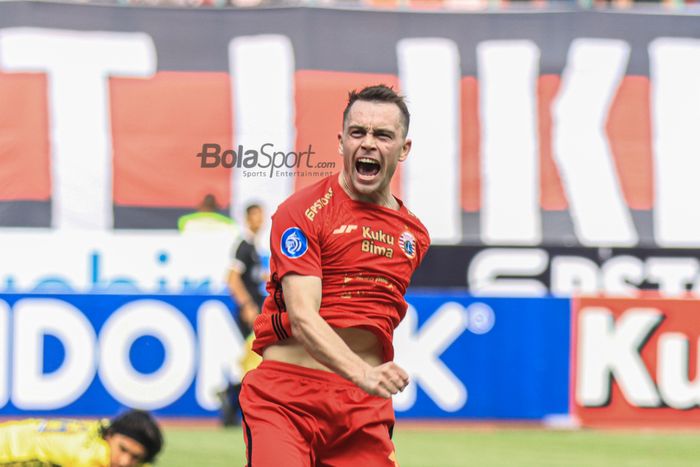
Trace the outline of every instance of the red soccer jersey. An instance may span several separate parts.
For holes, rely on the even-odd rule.
[[[320,314],[330,326],[338,328],[358,327],[372,331],[382,342],[385,362],[393,359],[393,331],[403,318],[407,307],[404,295],[412,274],[422,260],[430,244],[428,232],[421,222],[400,203],[400,210],[394,210],[370,203],[352,200],[340,186],[337,175],[332,175],[294,194],[281,204],[272,218],[270,280],[267,284],[269,295],[264,303],[261,315],[256,320],[254,328],[256,338],[253,348],[259,355],[269,345],[291,336],[289,317],[285,310],[281,281],[287,273],[315,276],[322,278],[322,296]]]

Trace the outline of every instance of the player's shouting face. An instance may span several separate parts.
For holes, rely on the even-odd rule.
[[[390,182],[399,162],[405,160],[411,148],[411,140],[406,138],[406,130],[399,107],[393,103],[358,100],[351,105],[344,123],[343,132],[339,134],[339,149],[343,157],[344,166],[341,181],[346,189],[351,191],[360,200],[383,204],[391,197]]]

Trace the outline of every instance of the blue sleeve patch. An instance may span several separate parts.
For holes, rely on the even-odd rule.
[[[300,228],[296,227],[287,228],[282,235],[280,247],[282,253],[286,256],[293,259],[298,258],[304,255],[308,249],[308,242],[306,236]]]

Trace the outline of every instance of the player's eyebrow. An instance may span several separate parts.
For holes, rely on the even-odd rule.
[[[385,134],[390,136],[394,136],[395,135],[395,131],[392,130],[387,128],[375,128],[374,133],[377,134]]]
[[[348,125],[348,130],[358,130],[367,131],[367,127],[362,125],[356,124],[352,124]]]
[[[393,137],[396,133],[395,131],[389,128],[381,127],[375,127],[372,132],[375,134],[383,134],[388,135]],[[368,132],[368,127],[362,125],[356,124],[350,124],[348,127],[348,132],[356,130],[360,130],[364,132]]]

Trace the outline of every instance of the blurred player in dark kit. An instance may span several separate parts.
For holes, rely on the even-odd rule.
[[[263,302],[261,287],[267,277],[267,273],[263,271],[261,260],[256,248],[256,239],[264,223],[264,213],[262,207],[257,204],[251,204],[246,209],[246,229],[243,233],[242,237],[232,250],[232,261],[228,278],[228,285],[233,299],[238,307],[239,326],[246,338],[245,353],[240,362],[243,375],[257,367],[261,360],[260,356],[251,350],[254,337],[252,330],[254,322],[260,312]],[[240,416],[239,397],[241,384],[230,383],[226,389],[218,394],[221,404],[221,412],[222,422],[224,426],[240,425]]]

